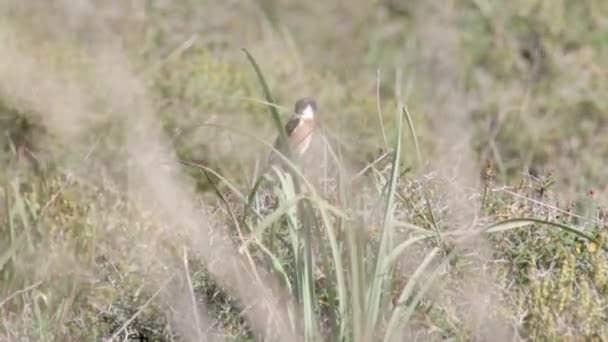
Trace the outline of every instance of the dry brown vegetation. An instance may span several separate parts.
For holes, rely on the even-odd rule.
[[[284,0],[234,1],[32,1],[0,0],[0,334],[0,340],[123,340],[140,336],[155,340],[395,341],[400,340],[608,340],[607,220],[608,192],[608,6],[606,1],[569,2],[547,0],[496,2],[482,0],[306,2]],[[259,167],[276,135],[271,116],[286,118],[297,97],[314,95],[321,106],[319,133],[299,172],[273,172],[256,186]],[[254,56],[277,104],[270,104],[242,47]]]

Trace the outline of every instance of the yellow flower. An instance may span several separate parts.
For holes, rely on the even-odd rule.
[[[575,250],[576,254],[581,254],[582,252],[582,244],[580,242],[576,242],[575,246]]]

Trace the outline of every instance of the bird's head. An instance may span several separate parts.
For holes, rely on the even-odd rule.
[[[314,116],[317,111],[317,105],[314,99],[310,97],[306,97],[298,100],[295,104],[295,115],[299,116],[302,119],[314,119]]]

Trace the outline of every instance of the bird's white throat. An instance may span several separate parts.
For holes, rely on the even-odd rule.
[[[301,117],[303,119],[313,119],[314,117],[314,111],[312,107],[311,106],[307,106],[303,111]]]

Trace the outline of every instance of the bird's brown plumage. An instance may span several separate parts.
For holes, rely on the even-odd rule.
[[[309,146],[311,141],[314,128],[314,120],[310,119],[292,119],[287,123],[286,128],[289,143],[290,147],[293,151],[299,155],[305,153]],[[294,121],[297,121],[294,125]]]
[[[289,146],[295,157],[300,157],[306,152],[310,145],[312,138],[315,125],[314,118],[314,114],[317,108],[316,102],[311,98],[302,98],[295,103],[294,110],[294,114],[291,119],[287,122],[284,128],[286,133]],[[281,150],[280,145],[280,137],[278,137],[274,145],[275,149]],[[271,153],[269,162],[272,164],[277,160],[274,152]]]

